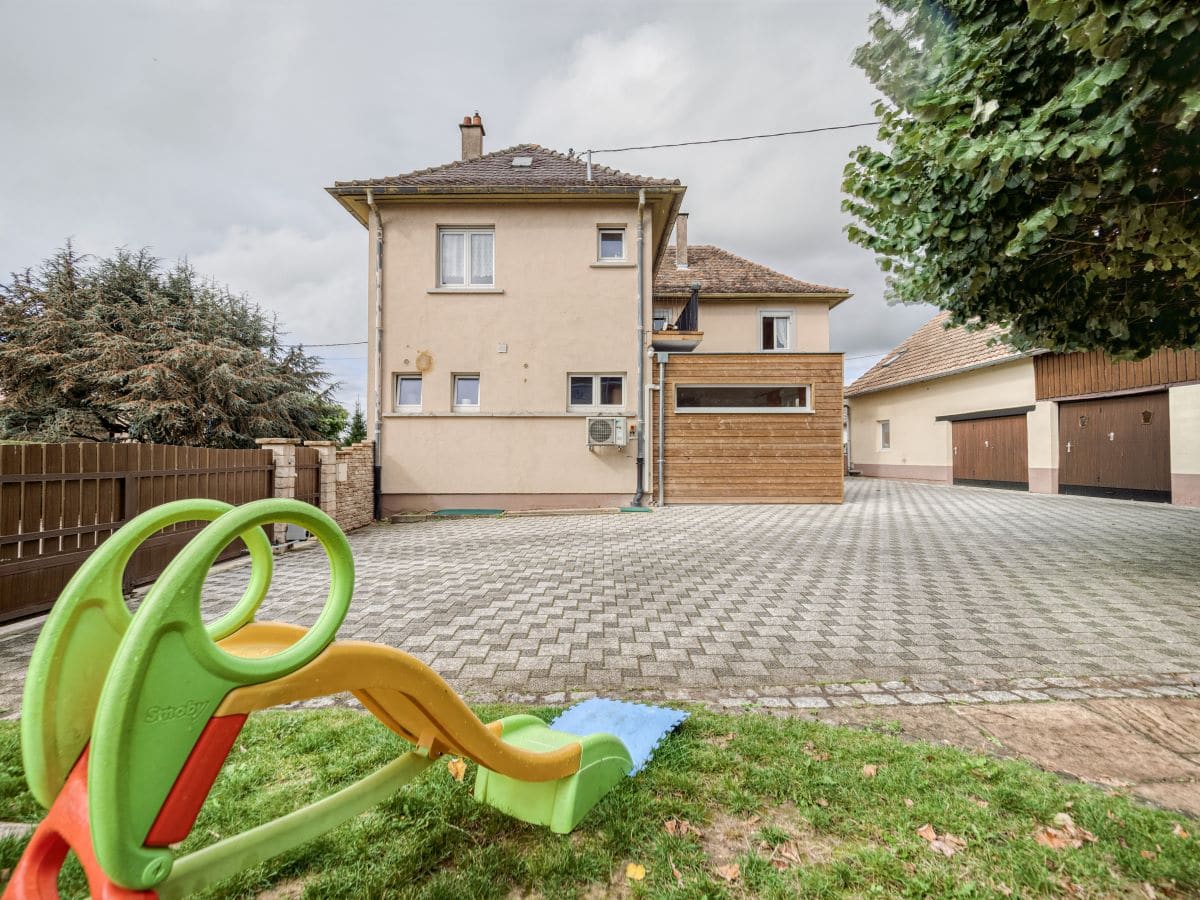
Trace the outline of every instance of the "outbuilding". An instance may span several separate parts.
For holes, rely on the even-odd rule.
[[[1112,361],[1102,353],[1022,353],[1010,347],[997,327],[972,330],[948,327],[948,314],[941,312],[848,387],[850,469],[860,475],[1009,488],[1036,492],[1082,494],[1200,506],[1200,352],[1161,350],[1138,362]]]

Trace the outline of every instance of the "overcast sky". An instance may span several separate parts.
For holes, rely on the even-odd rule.
[[[486,125],[485,152],[528,141],[565,151],[751,134],[871,120],[876,93],[849,59],[865,38],[871,0],[710,3],[526,0],[426,4],[245,0],[43,0],[3,5],[0,22],[0,273],[35,265],[71,236],[81,251],[98,254],[147,245],[167,260],[185,256],[200,270],[278,312],[294,341],[310,344],[364,340],[367,297],[366,232],[321,189],[336,180],[387,175],[451,161],[459,156],[459,120],[478,109]],[[856,296],[832,313],[832,349],[845,351],[847,378],[854,378],[933,313],[930,307],[889,307],[873,256],[845,240],[840,177],[851,148],[874,137],[865,129],[714,146],[633,152],[597,157],[597,161],[640,174],[680,178],[686,184],[691,242],[716,244],[794,276],[849,288]],[[365,394],[365,347],[321,348],[348,404]]]

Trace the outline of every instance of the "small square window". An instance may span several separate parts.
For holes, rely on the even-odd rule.
[[[598,257],[600,261],[617,261],[624,260],[625,256],[624,244],[625,228],[600,228],[599,233],[599,246]]]
[[[569,402],[571,406],[591,406],[593,402],[593,394],[594,380],[592,376],[570,376],[570,398]]]
[[[671,310],[664,308],[655,308],[653,314],[652,327],[653,331],[666,331],[668,324],[672,321]]]
[[[403,410],[421,409],[422,399],[422,376],[418,375],[397,375],[396,380],[396,408]]]
[[[880,449],[885,450],[890,449],[890,420],[882,420],[879,422],[880,430]]]
[[[568,409],[580,411],[619,410],[624,408],[624,375],[597,375],[569,375],[569,388]]]
[[[480,379],[478,375],[454,375],[454,409],[479,409],[480,385]]]

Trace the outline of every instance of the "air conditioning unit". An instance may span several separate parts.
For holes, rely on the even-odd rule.
[[[587,441],[589,447],[598,446],[610,446],[625,447],[628,441],[627,424],[625,417],[613,416],[591,417],[586,418],[587,428]]]

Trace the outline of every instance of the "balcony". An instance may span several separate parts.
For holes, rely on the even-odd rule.
[[[691,295],[674,323],[669,323],[664,330],[656,330],[652,332],[652,348],[657,351],[674,352],[690,352],[698,346],[704,336],[699,327],[699,305],[698,298],[700,285],[696,282],[692,287]]]

